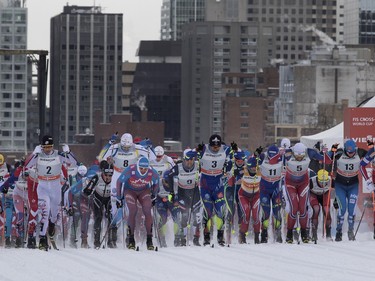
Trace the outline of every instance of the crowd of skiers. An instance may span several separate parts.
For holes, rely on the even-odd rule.
[[[41,142],[27,158],[17,161],[13,168],[0,153],[0,242],[7,247],[24,247],[48,250],[50,246],[56,247],[55,238],[57,234],[72,247],[77,247],[88,248],[92,242],[95,248],[106,246],[113,248],[117,247],[118,229],[122,227],[123,241],[128,249],[134,249],[145,240],[147,249],[155,250],[155,243],[161,247],[167,247],[167,235],[174,236],[174,246],[196,245],[211,245],[214,233],[220,246],[232,243],[235,236],[240,244],[247,243],[247,238],[252,237],[255,244],[268,242],[270,228],[275,242],[291,243],[295,240],[305,243],[318,240],[319,219],[323,222],[323,236],[332,240],[330,208],[333,197],[336,211],[335,241],[342,241],[344,220],[347,212],[347,230],[348,240],[355,240],[355,214],[359,191],[359,177],[363,175],[365,187],[373,193],[375,176],[375,154],[372,136],[367,139],[368,150],[359,149],[353,139],[346,140],[342,147],[335,143],[330,149],[318,144],[313,148],[307,148],[301,143],[291,144],[289,139],[283,139],[279,145],[270,145],[265,149],[260,146],[253,153],[238,148],[236,143],[225,144],[219,135],[213,134],[207,142],[185,150],[180,160],[174,160],[165,154],[162,146],[153,147],[151,141],[147,139],[134,143],[132,134],[124,133],[119,140],[117,134],[113,135],[99,154],[95,163],[87,167],[76,158],[68,145],[63,145],[62,151],[55,150],[52,136],[44,136]],[[169,234],[168,221],[169,217],[173,222],[173,233]]]

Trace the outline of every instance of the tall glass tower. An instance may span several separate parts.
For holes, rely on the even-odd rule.
[[[186,23],[205,20],[205,0],[163,0],[161,12],[161,40],[180,40],[182,32],[182,26]]]

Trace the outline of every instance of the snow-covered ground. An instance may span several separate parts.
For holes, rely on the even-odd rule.
[[[235,243],[228,247],[201,247],[191,246],[175,248],[175,247],[162,248],[157,252],[146,250],[145,245],[140,244],[140,252],[122,248],[121,242],[118,249],[73,249],[67,245],[64,249],[60,243],[60,251],[52,250],[47,252],[38,250],[24,249],[8,249],[0,248],[0,281],[6,281],[35,280],[40,281],[80,281],[85,280],[89,281],[146,280],[211,280],[215,281],[226,280],[286,280],[290,281],[335,280],[339,281],[354,280],[375,280],[375,242],[372,231],[358,232],[356,241],[348,241],[346,233],[344,233],[342,242],[331,242],[320,238],[317,244],[279,244],[271,241],[267,244],[254,245],[252,239],[247,239],[251,244],[241,245]]]

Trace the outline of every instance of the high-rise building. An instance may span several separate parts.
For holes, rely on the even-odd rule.
[[[344,44],[375,44],[375,1],[369,0],[345,0],[344,35]]]
[[[27,152],[27,131],[28,127],[27,110],[27,104],[29,99],[31,99],[31,65],[26,55],[0,55],[0,143],[1,151],[18,151]],[[0,49],[27,50],[27,10],[20,1],[10,1],[0,0]]]
[[[147,120],[164,122],[165,125],[164,138],[168,140],[172,140],[176,141],[180,139],[180,108],[181,86],[181,40],[175,41],[141,41],[137,55],[139,56],[139,61],[136,65],[133,73],[132,88],[130,95],[131,102],[130,111],[132,113],[134,121],[141,121],[145,119],[143,115],[147,115]],[[149,137],[150,132],[145,132],[143,137]]]
[[[248,22],[256,22],[261,25],[265,24],[272,25],[275,30],[274,47],[274,55],[273,59],[287,63],[293,63],[298,60],[306,58],[306,51],[310,51],[314,45],[320,45],[323,43],[320,31],[325,34],[334,41],[337,41],[337,0],[248,0]]]
[[[207,141],[210,135],[214,133],[222,134],[223,123],[222,100],[225,96],[222,83],[224,73],[245,73],[253,75],[246,80],[249,85],[255,85],[257,80],[254,74],[258,72],[258,68],[267,64],[267,58],[272,46],[272,29],[265,26],[260,28],[257,23],[232,21],[214,21],[210,22],[195,22],[184,26],[182,41],[182,87],[181,100],[181,139],[183,146],[192,146],[203,141]]]
[[[205,0],[163,0],[161,12],[161,40],[181,40],[182,26],[186,23],[197,21],[205,21]]]
[[[93,133],[94,123],[93,113],[95,109],[102,109],[102,123],[107,123],[111,114],[121,113],[122,83],[122,58],[123,14],[103,14],[100,7],[74,6],[65,6],[62,13],[51,19],[51,63],[50,92],[52,133],[55,139],[67,143],[74,142],[75,134]]]

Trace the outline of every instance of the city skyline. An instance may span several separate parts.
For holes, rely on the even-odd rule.
[[[160,40],[160,11],[162,4],[162,0],[140,0],[136,1],[130,0],[104,0],[100,1],[90,0],[83,0],[67,2],[66,0],[43,1],[43,0],[26,1],[26,7],[28,10],[28,39],[27,43],[28,49],[37,49],[50,50],[50,22],[51,18],[63,12],[63,7],[68,4],[71,6],[75,5],[80,6],[101,6],[103,13],[123,13],[123,61],[137,62],[136,51],[141,40]],[[39,36],[34,36],[35,33]],[[47,34],[45,37],[43,34]]]

